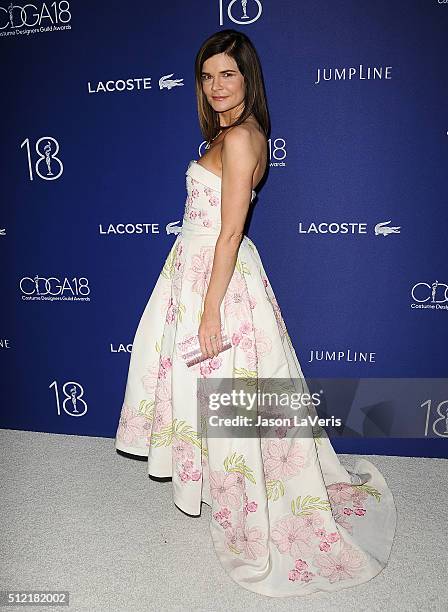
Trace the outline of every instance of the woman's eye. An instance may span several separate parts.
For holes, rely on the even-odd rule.
[[[210,77],[207,75],[202,75],[202,80],[206,80]],[[227,77],[228,76],[232,76],[232,73],[223,73],[223,76]]]

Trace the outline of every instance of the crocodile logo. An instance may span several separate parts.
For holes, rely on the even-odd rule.
[[[170,73],[172,74],[162,76],[159,80],[159,89],[167,88],[169,90],[175,86],[184,86],[183,79],[173,79],[169,78],[172,77],[174,73]]]
[[[385,236],[394,233],[400,233],[401,226],[391,226],[385,227],[388,225],[387,224],[391,223],[391,220],[388,221],[379,223],[376,224],[374,229],[375,233],[375,235],[381,235]]]
[[[171,234],[177,234],[181,231],[182,227],[183,226],[177,226],[176,224],[180,222],[178,221],[174,222],[172,222],[167,224],[166,227],[166,232],[168,235]]]

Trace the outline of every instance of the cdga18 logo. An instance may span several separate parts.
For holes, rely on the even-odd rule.
[[[12,1],[7,8],[0,6],[0,30],[28,27],[43,26],[58,24],[67,24],[71,21],[70,5],[67,0],[62,0],[59,2],[54,2],[48,5],[44,1],[38,8],[36,5],[29,3],[22,5],[13,5]]]
[[[24,277],[20,280],[19,284],[23,299],[50,299],[73,300],[80,300],[89,301],[90,289],[87,277],[74,277],[69,279],[65,276],[62,280],[57,277],[41,277],[37,275],[33,277]]]

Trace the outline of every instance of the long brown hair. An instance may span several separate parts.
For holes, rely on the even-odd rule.
[[[226,129],[238,125],[245,121],[248,116],[253,114],[268,139],[270,130],[270,122],[260,60],[253,44],[247,36],[241,32],[231,29],[225,29],[215,33],[205,40],[198,51],[195,61],[195,84],[199,122],[201,131],[206,141],[212,140],[218,133],[221,128],[218,114],[210,105],[202,89],[202,83],[201,74],[203,65],[206,60],[216,54],[225,53],[234,59],[245,81],[245,98],[243,111],[236,121],[223,129]]]

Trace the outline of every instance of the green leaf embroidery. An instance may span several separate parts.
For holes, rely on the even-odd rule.
[[[168,446],[172,445],[174,439],[179,439],[192,444],[201,449],[202,445],[197,432],[184,420],[180,421],[173,419],[174,420],[159,431],[161,432],[153,432],[151,440],[155,447]],[[207,454],[207,451],[202,448],[202,453]]]
[[[234,368],[233,370],[235,377],[240,378],[251,378],[256,379],[257,377],[257,372],[255,371],[250,371],[244,368]],[[257,382],[255,381],[248,381],[248,386],[253,384]]]
[[[281,480],[268,480],[266,482],[267,498],[273,501],[276,501],[285,494],[285,488]]]
[[[246,275],[250,275],[251,274],[246,262],[242,261],[238,258],[236,262],[235,268],[236,268],[241,275],[248,274]]]
[[[174,269],[174,265],[177,248],[177,244],[171,248],[171,249],[165,261],[164,265],[162,269],[161,274],[164,278],[171,279]]]
[[[254,253],[257,253],[254,243],[246,236],[247,245],[249,246]]]
[[[237,549],[232,545],[228,543],[227,545],[230,550],[236,554],[241,554],[241,551]]]
[[[208,457],[208,449],[206,445],[203,445],[201,451],[204,456]]]
[[[208,457],[207,435],[207,418],[203,415],[202,414],[200,418],[201,422],[201,444],[202,454],[203,454]]]
[[[329,500],[324,500],[318,497],[313,497],[309,495],[304,497],[298,496],[295,501],[294,498],[291,503],[291,507],[292,513],[296,516],[306,516],[312,514],[312,512],[318,510],[329,511],[331,508]]]
[[[141,416],[145,417],[146,418],[152,422],[154,418],[154,409],[155,401],[153,400],[141,400],[137,413]]]
[[[381,497],[382,493],[378,491],[378,490],[371,486],[366,484],[362,484],[364,485],[352,485],[353,489],[358,490],[362,490],[372,496],[379,502],[381,501]]]
[[[254,484],[256,484],[252,469],[246,465],[245,460],[243,455],[238,455],[235,451],[231,455],[224,460],[224,465],[225,471],[230,472],[236,472],[240,473],[250,481]]]
[[[185,304],[179,303],[177,313],[178,319],[181,323],[183,314],[185,314],[186,310]]]

